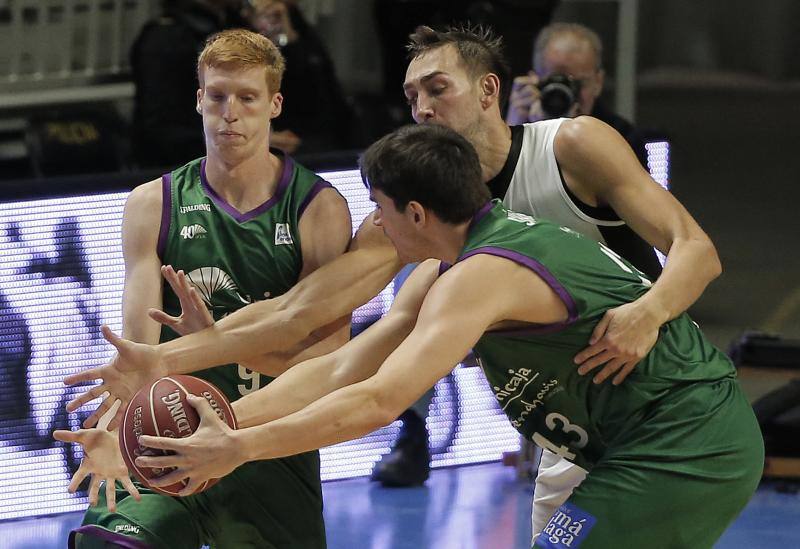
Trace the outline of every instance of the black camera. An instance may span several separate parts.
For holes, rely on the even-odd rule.
[[[554,73],[539,82],[538,87],[540,90],[540,101],[543,112],[549,118],[557,118],[565,116],[569,111],[573,105],[577,102],[581,87],[581,81],[564,74]]]

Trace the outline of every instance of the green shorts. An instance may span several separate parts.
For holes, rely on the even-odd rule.
[[[624,436],[624,441],[610,445],[610,450],[592,469],[565,504],[558,509],[538,537],[533,547],[582,549],[641,548],[697,549],[710,548],[744,508],[758,485],[763,470],[764,456],[763,440],[753,410],[734,379],[726,379],[718,382],[694,383],[674,391],[655,406],[644,422]]]
[[[87,510],[83,523],[71,536],[71,546],[82,549],[107,547],[109,542],[114,546],[137,548],[196,549],[206,544],[214,548],[297,548],[320,549],[326,547],[324,524],[322,514],[322,496],[319,478],[319,458],[317,452],[283,459],[247,463],[204,492],[183,498],[166,496],[141,487],[142,500],[138,502],[122,488],[117,487],[117,511],[111,514],[106,507],[103,488],[98,505]]]

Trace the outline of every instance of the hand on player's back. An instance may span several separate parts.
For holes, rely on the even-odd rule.
[[[662,321],[638,301],[635,301],[607,311],[595,328],[589,341],[590,345],[575,356],[575,363],[580,365],[578,372],[583,376],[599,366],[605,365],[594,378],[594,383],[601,383],[614,374],[613,384],[619,385],[635,367],[650,351],[657,341]]]
[[[70,385],[101,380],[101,383],[90,388],[67,404],[67,410],[71,412],[99,397],[105,397],[100,405],[84,422],[84,427],[94,427],[106,412],[111,409],[116,400],[120,400],[121,404],[116,414],[109,424],[110,429],[117,428],[122,418],[124,411],[134,394],[141,388],[155,380],[168,375],[168,371],[162,362],[156,346],[137,343],[123,339],[112,332],[108,326],[102,326],[102,332],[107,341],[117,349],[117,355],[107,364],[100,367],[88,369],[65,378],[63,383]]]
[[[147,312],[152,319],[171,328],[180,335],[185,335],[199,331],[214,324],[214,320],[205,303],[197,291],[191,284],[188,278],[182,270],[176,272],[171,265],[161,266],[161,273],[179,299],[181,310],[180,316],[171,316],[162,311],[155,309],[151,309]]]
[[[80,467],[73,476],[68,489],[69,493],[74,493],[85,478],[91,475],[88,491],[90,505],[97,505],[100,485],[105,480],[107,508],[114,513],[116,509],[116,482],[119,481],[137,501],[142,499],[136,487],[129,478],[128,470],[123,460],[117,438],[116,432],[110,432],[103,428],[91,428],[74,431],[62,430],[53,431],[53,437],[57,440],[69,443],[77,443],[83,446],[84,455]]]

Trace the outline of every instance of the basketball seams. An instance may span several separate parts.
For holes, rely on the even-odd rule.
[[[202,393],[207,392],[217,404],[219,410],[226,414],[224,422],[234,429],[239,427],[229,401],[225,395],[211,383],[203,379],[192,376],[178,375],[161,378],[152,383],[146,393],[149,402],[137,404],[149,412],[150,425],[156,436],[163,436],[156,409],[158,405],[155,401],[157,390],[161,382],[171,382],[175,388],[183,392],[183,401],[185,413],[190,405],[187,400],[188,394],[195,394],[186,388],[191,385],[202,394],[194,395],[206,398]],[[136,394],[127,407],[122,424],[122,443],[125,461],[134,474],[147,486],[157,492],[171,496],[178,496],[178,491],[169,491],[169,487],[185,488],[188,483],[184,480],[174,483],[168,487],[155,487],[150,485],[150,478],[145,473],[145,469],[152,473],[152,468],[142,468],[136,465],[129,449],[132,439],[131,420],[129,416],[133,411],[137,399]],[[198,493],[214,485],[220,479],[209,479],[201,484],[193,493]],[[193,409],[197,423],[191,433],[196,431],[200,418],[196,410]],[[140,446],[137,438],[135,446]],[[143,400],[146,396],[142,395],[139,400]],[[143,417],[143,429],[145,424]]]
[[[124,454],[128,459],[126,460],[128,465],[133,469],[135,474],[142,480],[146,478],[141,469],[135,463],[135,459],[131,459],[128,443],[129,442],[127,425],[128,421],[128,416],[132,406],[134,405],[135,397],[129,404],[126,410],[123,420],[123,432]],[[139,446],[138,439],[135,444]]]

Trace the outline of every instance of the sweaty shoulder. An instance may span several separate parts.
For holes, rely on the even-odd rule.
[[[580,116],[573,119],[564,120],[560,126],[556,135],[554,144],[556,149],[556,155],[560,158],[561,153],[569,153],[569,151],[586,146],[588,140],[591,145],[593,140],[600,139],[609,132],[616,133],[612,128],[603,122],[591,116]]]
[[[610,126],[595,118],[588,116],[581,116],[574,119],[565,121],[561,126],[554,140],[554,151],[565,181],[570,190],[583,202],[592,206],[607,204],[605,197],[610,186],[625,180],[633,173],[637,173],[642,168],[628,145],[619,133]]]

